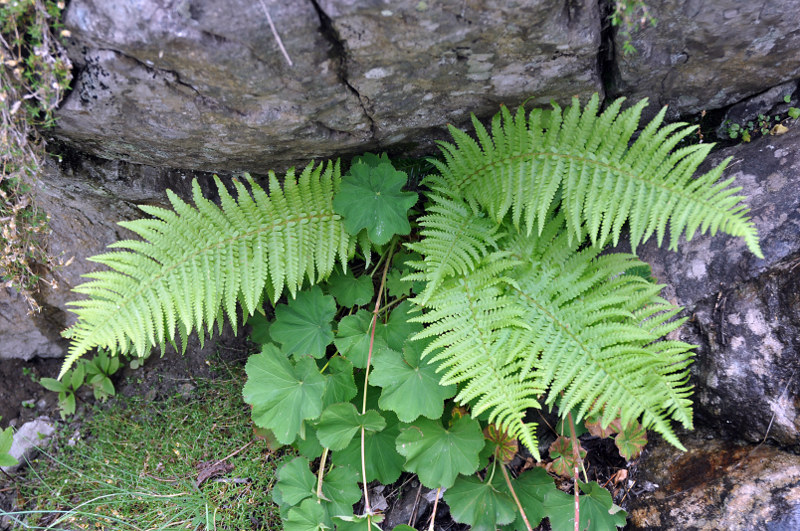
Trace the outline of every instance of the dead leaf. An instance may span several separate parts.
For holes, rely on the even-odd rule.
[[[225,461],[205,461],[197,464],[195,468],[197,469],[198,473],[195,484],[198,488],[203,483],[209,479],[230,473],[234,469],[234,465]]]
[[[779,123],[774,126],[770,131],[770,135],[780,135],[784,134],[788,132],[789,128]]]

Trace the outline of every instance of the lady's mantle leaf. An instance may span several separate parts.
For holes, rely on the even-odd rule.
[[[318,417],[322,411],[322,398],[325,387],[325,379],[320,373],[313,359],[306,357],[301,358],[294,366],[289,360],[274,344],[264,345],[261,353],[250,356],[246,365],[247,381],[243,389],[244,401],[253,406],[252,419],[257,426],[272,430],[279,442],[283,444],[291,444],[301,429],[303,420]]]
[[[309,498],[303,501],[299,507],[292,508],[288,513],[288,517],[284,522],[284,531],[322,531],[334,528],[332,522],[324,506]]]
[[[621,430],[615,438],[615,443],[622,457],[629,461],[639,456],[647,442],[647,436],[646,431],[639,422],[634,420],[627,425],[625,429]]]
[[[334,343],[340,354],[348,359],[357,368],[366,368],[370,342],[370,328],[372,313],[360,309],[356,314],[345,317],[340,321]],[[373,353],[388,348],[385,339],[378,334],[377,329],[373,346]]]
[[[579,497],[581,529],[590,528],[594,531],[616,531],[616,527],[625,527],[627,513],[619,507],[614,505],[610,492],[595,482],[583,483],[579,481],[580,488],[585,495]]]
[[[392,412],[384,412],[387,424],[385,428],[379,432],[371,431],[365,431],[365,460],[367,481],[379,480],[383,484],[387,485],[392,483],[400,477],[404,460],[397,452],[395,448],[395,442],[400,432],[398,420]],[[361,464],[361,444],[360,437],[355,437],[344,450],[333,453],[332,462],[336,465],[348,466],[356,470],[360,470]]]
[[[418,195],[413,192],[405,192],[401,191],[407,180],[406,174],[398,171],[389,163],[385,162],[373,167],[363,163],[358,163],[351,167],[349,174],[343,177],[339,191],[333,199],[333,205],[335,212],[343,217],[345,229],[354,236],[362,229],[366,228],[371,241],[378,245],[386,244],[394,234],[406,235],[410,233],[410,226],[407,212],[417,201]]]
[[[335,356],[329,360],[329,374],[325,376],[327,382],[323,398],[323,408],[339,402],[347,402],[353,399],[357,393],[357,389],[354,381],[353,372],[353,364],[346,359],[340,356]]]
[[[327,281],[327,290],[336,300],[338,304],[349,308],[366,304],[372,300],[374,292],[374,288],[371,277],[367,275],[363,275],[357,278],[353,275],[351,271],[344,273],[337,271]]]
[[[363,414],[359,414],[354,405],[350,403],[338,403],[330,406],[323,412],[316,426],[318,439],[323,446],[335,451],[342,450],[347,447],[353,437],[362,427],[368,431],[380,431],[385,427],[386,422],[377,411],[370,410]]]
[[[485,443],[480,427],[477,421],[467,417],[462,417],[454,422],[449,429],[445,429],[439,422],[420,418],[413,424],[402,431],[396,442],[397,452],[406,457],[405,469],[417,474],[422,484],[429,488],[451,488],[458,474],[471,475],[479,466],[479,454]]]
[[[410,301],[404,301],[393,309],[386,324],[379,323],[376,329],[376,338],[381,337],[391,349],[398,351],[402,350],[406,342],[409,338],[422,330],[423,326],[421,323],[413,322],[409,321],[412,304]]]
[[[278,471],[278,482],[274,485],[279,494],[278,498],[282,505],[292,506],[297,505],[303,500],[315,495],[315,489],[316,479],[309,469],[309,461],[303,457],[298,457],[284,464]]]
[[[544,499],[548,492],[554,491],[558,490],[552,477],[551,478],[543,468],[537,467],[529,471],[524,472],[517,479],[512,480],[512,484],[528,519],[529,523],[533,526],[538,525],[542,519],[546,516],[543,503]],[[509,529],[523,529],[525,526],[521,515],[518,513],[514,525],[509,527]]]
[[[560,435],[551,445],[549,449],[549,455],[554,460],[552,463],[552,470],[559,475],[566,477],[572,476],[574,467],[579,467],[587,453],[583,447],[579,446],[578,450],[581,461],[576,461],[575,457],[573,453],[573,448],[571,439]]]
[[[260,313],[256,312],[248,319],[247,324],[251,326],[250,340],[259,344],[264,344],[272,342],[269,332],[270,323],[266,317]]]
[[[451,514],[455,521],[471,525],[473,530],[481,530],[492,531],[496,530],[498,525],[508,524],[514,521],[517,510],[515,503],[505,487],[503,478],[500,473],[496,473],[492,482],[483,482],[475,476],[462,476],[458,478],[452,488],[447,489],[444,498],[450,508]]]
[[[349,467],[335,466],[324,476],[322,488],[323,496],[326,500],[326,505],[328,510],[328,514],[332,516],[349,516],[353,514],[353,505],[361,499],[361,491],[358,484],[359,478],[359,474],[353,469]]]
[[[282,350],[288,355],[292,354],[301,355],[309,354],[319,359],[324,356],[326,347],[333,341],[333,335],[331,322],[336,312],[336,306],[333,298],[325,295],[317,285],[309,290],[300,292],[294,300],[290,300],[288,304],[279,304],[275,310],[276,318],[270,329],[270,334],[274,340],[282,345]]]
[[[392,350],[386,350],[379,353],[374,357],[372,378],[371,383],[383,388],[379,402],[380,408],[394,411],[402,422],[412,422],[421,415],[431,419],[437,419],[442,416],[444,408],[444,400],[455,395],[457,391],[456,385],[441,386],[436,371],[436,366],[419,359],[425,345],[424,341],[407,342],[402,354]]]

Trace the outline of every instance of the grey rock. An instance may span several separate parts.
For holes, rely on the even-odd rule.
[[[79,68],[72,92],[59,110],[57,136],[97,156],[173,168],[259,172],[322,158],[416,143],[429,150],[430,140],[442,136],[445,124],[466,125],[470,110],[484,117],[496,112],[500,102],[513,106],[531,96],[537,104],[603,91],[596,61],[601,32],[597,3],[592,0],[534,0],[480,3],[456,1],[296,2],[229,0],[107,2],[99,0],[72,0],[65,14],[65,25],[73,34],[68,54]],[[268,10],[293,65],[286,62],[267,22],[264,7]]]
[[[660,0],[647,2],[648,9],[657,22],[655,27],[648,26],[633,32],[632,43],[638,53],[624,55],[622,49],[623,35],[615,35],[615,61],[618,72],[611,93],[628,96],[635,100],[648,96],[653,104],[647,112],[654,114],[662,105],[669,105],[670,118],[724,107],[779,84],[800,77],[800,56],[795,52],[800,46],[800,13],[794,0],[768,0],[764,2],[743,2],[739,0],[717,0],[710,2],[699,0]]]
[[[785,116],[791,106],[796,106],[798,99],[791,96],[797,91],[798,82],[793,80],[773,87],[764,92],[736,104],[727,110],[717,130],[717,136],[722,140],[730,140],[728,131],[731,124],[743,126],[749,121],[757,123],[759,115],[769,116],[771,126],[775,124],[774,117],[778,115]],[[785,102],[784,98],[787,94],[791,97],[789,103]]]
[[[798,296],[800,279],[800,128],[795,127],[784,135],[764,138],[715,153],[701,171],[729,156],[733,157],[726,175],[735,178],[752,210],[753,219],[758,229],[765,258],[760,260],[750,253],[739,239],[721,235],[713,237],[696,235],[691,242],[682,242],[677,253],[659,248],[651,241],[638,249],[639,256],[652,265],[655,278],[667,285],[665,295],[671,302],[686,307],[685,314],[691,318],[681,329],[684,340],[698,345],[696,361],[692,368],[698,423],[718,429],[732,436],[752,442],[771,439],[784,446],[800,449],[800,376],[797,372],[797,353],[800,349],[800,300]]]
[[[9,454],[20,462],[19,464],[8,467],[3,467],[4,472],[13,473],[23,466],[37,454],[40,448],[45,447],[49,441],[55,430],[53,422],[47,417],[40,417],[36,419],[25,423],[16,431]]]
[[[800,521],[800,457],[769,446],[739,445],[695,434],[681,439],[688,451],[683,452],[662,442],[651,443],[637,466],[644,472],[639,481],[657,483],[660,488],[636,498],[628,509],[630,514],[629,528],[659,531],[673,530],[690,531],[729,529],[734,530],[766,529],[771,530],[796,530]]]

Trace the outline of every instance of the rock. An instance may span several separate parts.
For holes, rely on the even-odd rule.
[[[663,0],[655,2],[646,2],[650,14],[657,22],[656,27],[646,27],[633,32],[631,41],[637,53],[623,55],[624,36],[619,34],[614,37],[616,75],[610,93],[631,97],[636,101],[645,96],[651,97],[651,105],[647,112],[654,114],[664,105],[669,105],[669,118],[674,118],[727,106],[779,84],[800,77],[800,57],[796,52],[800,45],[800,13],[794,0],[772,0],[765,2],[742,2],[738,0],[716,0],[709,2],[698,0]]]
[[[759,114],[770,118],[770,124],[774,124],[774,116],[778,115],[785,116],[791,106],[796,106],[798,102],[797,98],[792,98],[798,87],[798,82],[794,80],[771,88],[764,92],[734,105],[727,110],[716,132],[718,138],[724,141],[730,140],[729,129],[733,123],[744,128],[749,120],[757,124]],[[787,95],[791,96],[788,104],[783,98]]]
[[[40,448],[46,446],[54,432],[55,428],[51,420],[47,417],[40,417],[35,420],[27,422],[21,426],[14,436],[12,446],[9,452],[11,456],[18,460],[19,464],[9,467],[3,467],[4,472],[13,473],[23,466],[36,455]]]
[[[739,445],[695,434],[681,439],[687,449],[685,453],[670,446],[662,441],[651,446],[640,460],[639,469],[643,471],[642,483],[649,481],[659,486],[656,490],[636,498],[628,508],[630,516],[629,525],[631,529],[696,531],[725,529],[736,530],[764,529],[789,531],[800,528],[800,456],[785,452],[769,446]]]
[[[418,144],[426,151],[448,123],[466,126],[470,110],[484,117],[495,113],[500,103],[515,105],[532,96],[537,104],[603,91],[596,57],[601,37],[598,4],[592,0],[531,0],[511,3],[423,2],[408,0],[393,2],[309,2],[180,0],[120,2],[73,0],[66,10],[64,25],[72,34],[68,54],[78,68],[73,89],[57,113],[57,136],[96,156],[172,168],[261,172],[310,160]],[[292,65],[284,57],[265,14],[269,12]]]
[[[758,229],[765,258],[760,260],[747,251],[743,241],[723,235],[713,237],[696,235],[691,242],[682,242],[677,253],[659,248],[651,241],[638,249],[639,256],[652,265],[654,277],[667,285],[664,295],[673,302],[685,307],[690,320],[680,329],[684,340],[698,345],[696,363],[692,366],[696,412],[699,424],[722,430],[729,435],[752,442],[761,442],[766,437],[784,446],[800,450],[800,376],[797,372],[797,353],[800,348],[800,300],[797,295],[800,279],[800,163],[800,127],[795,126],[785,135],[765,138],[716,152],[704,166],[706,170],[728,156],[734,157],[725,176],[734,177],[752,210],[753,219]]]

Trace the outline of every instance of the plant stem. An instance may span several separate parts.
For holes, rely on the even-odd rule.
[[[578,439],[576,433],[573,419],[571,411],[568,414],[574,464],[573,470],[574,500],[574,531],[580,531],[580,514],[579,497],[578,474],[579,469],[578,464],[583,462],[580,456],[580,448]]]
[[[383,291],[389,266],[394,249],[395,243],[393,242],[389,250],[384,267],[371,322],[370,341],[364,379],[364,385],[362,407],[362,415],[366,414],[368,387],[368,381],[374,345],[374,339]],[[372,513],[372,509],[369,500],[366,474],[365,457],[365,429],[362,425],[361,430],[361,457],[362,481],[365,503],[365,512],[369,518]]]
[[[513,487],[508,473],[505,464],[501,463],[501,470],[505,479],[506,483],[513,498],[522,517],[526,527],[527,531],[532,531],[532,527],[530,523],[518,497]]]
[[[320,460],[320,464],[317,476],[317,487],[316,494],[319,502],[322,497],[322,490],[324,471],[329,450],[328,448],[324,448],[323,453]]]
[[[438,505],[438,502],[441,495],[441,487],[437,488],[437,493],[431,517],[430,525],[429,526],[428,531],[434,531],[434,525],[436,513]]]

